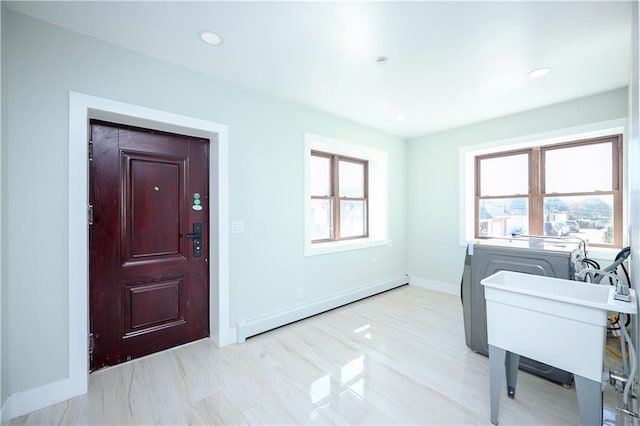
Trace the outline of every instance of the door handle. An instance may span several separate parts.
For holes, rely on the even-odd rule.
[[[198,258],[202,257],[202,231],[203,229],[202,222],[193,222],[193,232],[185,235],[186,238],[193,240],[193,257]]]

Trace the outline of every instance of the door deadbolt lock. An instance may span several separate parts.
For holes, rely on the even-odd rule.
[[[187,234],[186,238],[193,240],[193,257],[198,258],[202,257],[202,233],[203,227],[202,222],[193,222],[193,233]]]

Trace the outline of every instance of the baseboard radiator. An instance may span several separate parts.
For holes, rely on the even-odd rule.
[[[409,278],[407,274],[403,274],[398,276],[359,287],[325,298],[299,305],[287,310],[272,314],[238,322],[237,325],[237,343],[243,343],[248,338],[279,327],[288,324],[322,313],[341,306],[405,285],[409,283]]]

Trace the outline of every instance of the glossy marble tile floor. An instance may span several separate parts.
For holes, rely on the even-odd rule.
[[[245,344],[218,348],[207,339],[91,374],[88,394],[12,420],[11,425],[34,424],[382,424],[467,425],[490,424],[488,358],[474,353],[465,346],[460,298],[405,285],[400,288],[249,339]],[[523,372],[519,372],[516,400],[501,399],[500,425],[560,425],[579,424],[576,392]]]

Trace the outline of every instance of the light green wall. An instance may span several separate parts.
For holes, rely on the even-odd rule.
[[[627,117],[627,90],[623,88],[609,92],[525,112],[407,141],[407,178],[408,272],[411,276],[441,285],[456,286],[450,290],[456,292],[461,279],[465,247],[460,245],[460,204],[459,199],[460,183],[459,154],[461,148],[507,139],[515,138]]]
[[[5,295],[6,283],[5,274],[6,270],[5,266],[5,257],[1,255],[5,252],[5,239],[2,230],[5,226],[4,221],[6,216],[4,212],[6,205],[4,201],[4,196],[0,196],[0,408],[3,407],[8,396],[8,369],[6,353],[8,349],[7,338],[7,322],[5,317],[7,312],[5,305],[7,298]],[[2,47],[3,14],[5,6],[4,2],[0,1],[0,99],[3,99],[0,103],[0,194],[4,194],[6,185],[5,172],[6,172],[5,153],[5,140],[4,131],[6,127],[2,125],[5,121],[4,114],[6,110],[3,106],[5,89],[4,88],[3,70],[5,62],[3,59],[4,51]]]
[[[230,274],[231,322],[276,312],[301,303],[295,289],[304,286],[306,302],[406,272],[405,207],[405,143],[401,140],[321,112],[268,97],[187,69],[5,10],[4,41],[6,91],[4,98],[8,186],[2,193],[6,208],[6,273],[8,292],[8,322],[9,390],[11,394],[65,378],[68,373],[67,260],[68,92],[74,91],[226,124],[229,130],[230,220],[245,220],[245,233],[230,235]],[[388,151],[389,157],[390,187],[389,233],[394,245],[313,257],[303,256],[303,163],[304,131]]]

